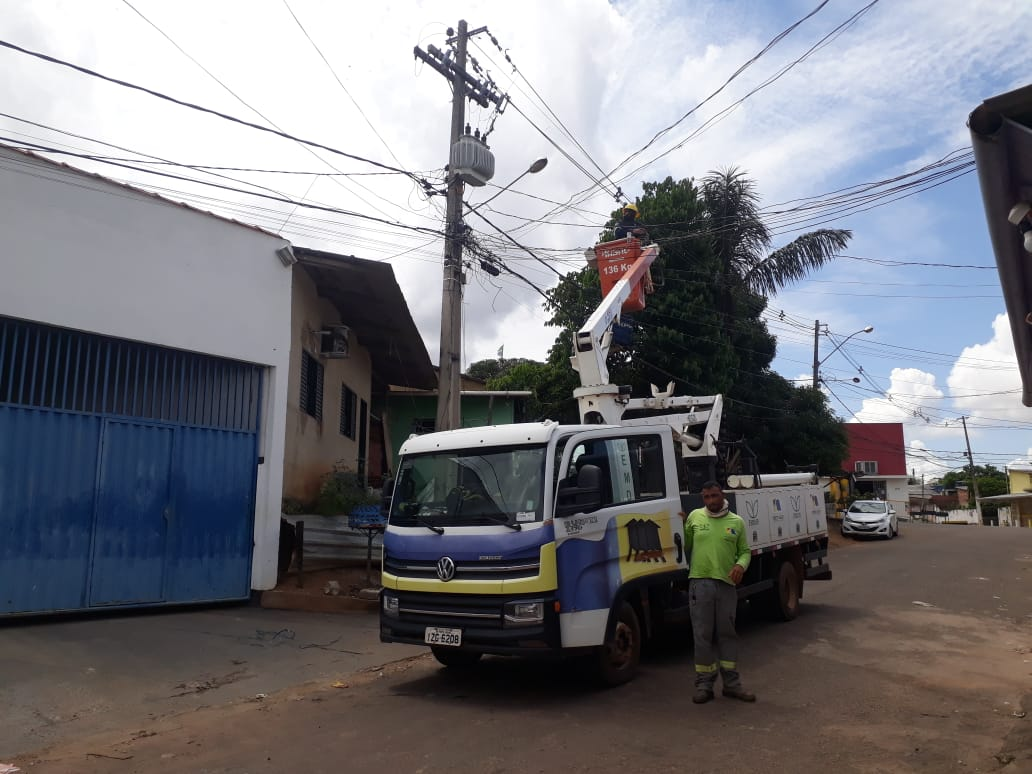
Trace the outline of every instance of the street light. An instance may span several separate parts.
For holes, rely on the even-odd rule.
[[[493,195],[483,202],[469,209],[467,214],[470,214],[489,203],[495,198],[506,191],[528,174],[535,174],[541,171],[546,167],[548,162],[547,158],[539,158],[532,163],[528,168],[508,184],[500,189]]]
[[[819,374],[819,367],[825,362],[848,341],[855,336],[861,333],[870,333],[875,329],[869,325],[851,334],[844,339],[823,359],[819,359],[819,344],[820,322],[816,319],[814,331],[814,351],[812,381],[813,388],[817,390],[820,379]]]

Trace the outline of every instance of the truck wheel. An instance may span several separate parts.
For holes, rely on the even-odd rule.
[[[444,666],[457,669],[473,667],[481,658],[482,653],[443,647],[430,647],[435,658]]]
[[[798,616],[801,593],[801,583],[795,564],[790,561],[784,561],[779,564],[769,602],[769,608],[775,619],[786,621],[794,620]]]
[[[630,681],[636,673],[640,657],[641,643],[641,632],[640,625],[635,609],[625,600],[618,606],[616,622],[611,635],[597,653],[597,676],[603,684],[609,686],[616,686]]]

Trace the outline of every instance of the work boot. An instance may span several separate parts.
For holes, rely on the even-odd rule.
[[[739,686],[734,687],[724,687],[722,691],[722,695],[727,698],[731,698],[750,703],[755,702],[757,697],[752,693]]]
[[[714,694],[712,690],[700,687],[696,689],[692,699],[693,703],[698,704],[704,704],[714,699]]]

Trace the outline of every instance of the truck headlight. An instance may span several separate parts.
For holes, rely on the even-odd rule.
[[[399,616],[399,598],[395,594],[384,592],[382,596],[382,609],[385,616],[395,618]]]
[[[529,601],[509,602],[504,605],[504,620],[507,625],[520,626],[539,624],[544,621],[544,600],[531,600]]]

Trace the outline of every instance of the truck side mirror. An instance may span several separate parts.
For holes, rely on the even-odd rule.
[[[597,465],[586,464],[579,470],[575,483],[568,478],[561,482],[558,488],[555,516],[560,517],[570,516],[579,513],[589,513],[601,507],[602,501],[602,487],[601,470]]]

